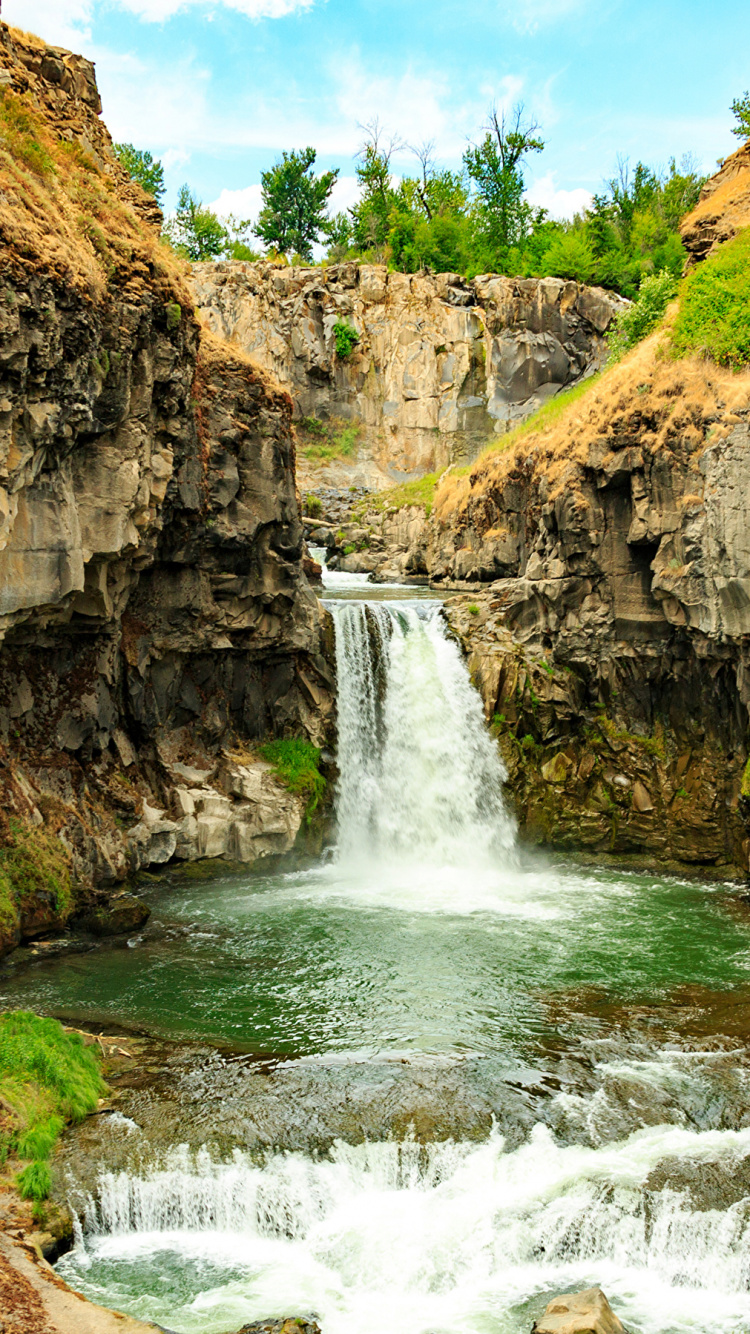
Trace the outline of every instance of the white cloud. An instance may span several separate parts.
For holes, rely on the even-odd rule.
[[[526,198],[533,206],[546,208],[553,218],[572,218],[576,213],[580,213],[591,205],[593,196],[590,192],[582,188],[570,190],[561,189],[556,186],[554,172],[550,172],[530,185],[526,193]]]
[[[237,219],[248,220],[254,223],[259,213],[262,202],[260,182],[246,187],[234,190],[224,189],[218,197],[208,205],[221,219],[232,215]],[[338,179],[333,189],[329,203],[328,212],[332,215],[352,207],[359,196],[360,190],[356,176],[345,176]]]
[[[91,28],[98,0],[4,0],[2,18],[10,24],[35,33],[49,43],[79,50],[91,42]],[[265,18],[277,19],[311,8],[316,0],[110,0],[114,5],[145,22],[162,22],[191,7],[223,6],[256,20]]]
[[[575,12],[585,7],[587,0],[519,0],[511,0],[511,3],[503,3],[502,7],[513,26],[521,33],[532,34],[540,29],[570,17]]]
[[[331,215],[348,210],[353,207],[360,197],[361,189],[357,180],[356,176],[340,176],[333,189],[329,203],[329,211]]]
[[[261,205],[261,187],[258,183],[244,188],[232,190],[224,189],[215,201],[210,202],[210,208],[220,217],[225,219],[231,215],[238,219],[256,221]]]
[[[184,148],[169,148],[161,154],[161,159],[164,169],[169,172],[177,170],[188,163],[190,159],[190,153]]]
[[[269,18],[274,19],[285,17],[296,12],[308,9],[313,5],[314,0],[212,0],[213,5],[217,3],[253,19]],[[146,22],[161,22],[188,8],[207,4],[210,0],[116,0],[120,8],[124,9]]]
[[[9,24],[35,33],[48,43],[77,49],[90,40],[90,28],[95,0],[65,0],[64,4],[59,0],[5,0],[2,17]]]

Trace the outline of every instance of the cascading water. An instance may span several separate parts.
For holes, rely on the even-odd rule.
[[[333,602],[328,605],[335,616],[338,683],[338,761],[340,776],[337,793],[338,848],[340,857],[359,860],[388,859],[435,866],[464,866],[504,854],[508,858],[514,842],[513,825],[502,804],[501,788],[505,775],[499,756],[485,728],[480,703],[455,643],[448,636],[440,608],[431,604]]]
[[[79,1219],[77,1246],[58,1265],[64,1277],[89,1297],[186,1334],[224,1334],[258,1318],[316,1313],[326,1334],[521,1334],[555,1293],[601,1284],[633,1334],[740,1334],[750,1327],[750,1108],[750,1064],[745,1053],[723,1040],[714,1051],[650,1035],[659,1003],[687,982],[714,989],[744,986],[750,964],[750,930],[723,914],[701,888],[521,861],[501,796],[503,771],[464,663],[434,599],[350,600],[358,576],[348,575],[333,601],[338,669],[337,849],[334,856],[313,870],[206,886],[171,892],[164,911],[171,926],[145,992],[134,992],[134,954],[118,969],[116,952],[76,962],[75,996],[90,968],[98,997],[103,967],[111,967],[110,992],[146,1025],[144,1005],[192,1007],[194,1032],[243,1041],[287,1059],[261,1078],[248,1067],[246,1105],[237,1065],[221,1066],[227,1101],[205,1110],[213,1080],[198,1074],[200,1144],[224,1113],[234,1124],[234,1153],[180,1148],[155,1153],[133,1123],[111,1117],[102,1157],[128,1163],[128,1169],[103,1172],[92,1194],[72,1188]],[[584,1015],[580,1039],[566,1016],[566,997],[579,986],[621,1005],[644,1005],[649,1019],[631,1047],[619,1024]],[[136,1101],[129,1113],[149,1124],[149,1108]]]

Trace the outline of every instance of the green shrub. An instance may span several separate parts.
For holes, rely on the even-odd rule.
[[[105,1091],[95,1047],[85,1047],[79,1034],[66,1034],[59,1022],[22,1011],[13,1011],[0,1015],[0,1101],[10,1111],[0,1130],[0,1160],[5,1161],[10,1153],[31,1161],[19,1174],[18,1183],[22,1196],[39,1201],[49,1193],[50,1175],[47,1160],[66,1121],[79,1121],[96,1109],[99,1097]]]
[[[343,360],[350,356],[359,341],[359,336],[356,330],[351,325],[338,320],[333,327],[333,331],[337,356]]]
[[[43,179],[51,177],[55,172],[55,166],[51,156],[39,141],[40,124],[27,100],[6,89],[0,92],[0,135],[3,145],[15,159],[21,162],[32,172]]]
[[[312,493],[308,493],[305,499],[305,513],[311,517],[316,518],[320,517],[322,513],[322,503],[319,497]]]
[[[663,316],[670,300],[677,294],[677,284],[675,278],[667,269],[659,273],[648,275],[641,280],[637,299],[616,318],[614,329],[608,339],[610,361],[619,360],[624,354],[654,330]]]
[[[24,826],[20,820],[10,819],[8,841],[5,846],[0,846],[0,917],[5,916],[40,892],[53,892],[56,912],[65,918],[74,904],[68,860],[61,841],[45,830]]]
[[[260,757],[273,765],[276,777],[293,792],[305,794],[307,798],[306,819],[310,820],[325,792],[327,782],[319,770],[320,750],[308,741],[299,738],[270,741],[256,748]]]
[[[42,1161],[36,1161],[31,1163],[18,1174],[17,1181],[20,1194],[25,1199],[32,1199],[37,1202],[47,1198],[51,1189],[51,1174],[48,1165]]]
[[[477,604],[469,604],[467,609],[469,613],[473,616],[479,615],[480,609]]]
[[[180,304],[176,302],[169,302],[166,307],[167,323],[167,328],[170,333],[174,333],[179,328],[182,317],[182,310]]]
[[[679,356],[693,351],[709,357],[719,364],[736,369],[750,364],[750,228],[723,245],[689,274],[682,285],[680,307],[674,329],[672,343]]]

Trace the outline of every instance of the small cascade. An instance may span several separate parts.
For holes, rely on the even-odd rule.
[[[325,1158],[313,1159],[297,1153],[270,1156],[263,1167],[239,1152],[224,1164],[180,1149],[146,1175],[102,1174],[98,1202],[88,1200],[84,1242],[59,1263],[59,1271],[80,1290],[99,1297],[103,1278],[121,1297],[154,1256],[162,1281],[150,1303],[136,1309],[149,1319],[167,1319],[187,1334],[213,1334],[279,1310],[316,1311],[326,1334],[425,1334],[436,1330],[472,1334],[478,1329],[516,1330],[530,1327],[525,1306],[529,1296],[602,1284],[626,1321],[646,1334],[728,1334],[745,1327],[750,1276],[750,1221],[746,1200],[722,1210],[696,1208],[684,1187],[649,1189],[649,1177],[663,1164],[710,1164],[714,1173],[729,1170],[750,1151],[749,1130],[697,1132],[674,1126],[655,1126],[599,1148],[557,1145],[547,1128],[538,1124],[526,1144],[509,1153],[497,1132],[482,1144],[338,1143]],[[195,1299],[190,1285],[196,1266],[212,1265],[209,1289]]]
[[[340,775],[337,797],[338,843],[340,858],[392,859],[441,866],[463,866],[513,854],[514,825],[502,802],[501,790],[506,774],[484,722],[481,704],[456,643],[450,638],[439,605],[431,603],[331,602],[327,604],[335,618],[338,685],[338,760]]]

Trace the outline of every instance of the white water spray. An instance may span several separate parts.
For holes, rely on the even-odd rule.
[[[338,760],[340,775],[337,797],[339,854],[344,860],[393,860],[437,867],[486,864],[491,857],[508,860],[514,843],[514,826],[502,803],[501,788],[506,774],[483,719],[480,699],[473,687],[457,645],[448,636],[440,608],[431,604],[342,602],[328,604],[335,617],[338,682]]]
[[[121,1277],[153,1252],[173,1253],[187,1272],[198,1255],[232,1272],[232,1279],[197,1301],[168,1312],[178,1328],[205,1334],[231,1327],[232,1320],[317,1311],[326,1334],[424,1334],[428,1331],[474,1334],[477,1329],[517,1331],[531,1322],[520,1313],[532,1296],[602,1283],[626,1321],[651,1334],[729,1332],[747,1317],[750,1268],[750,1215],[745,1201],[724,1211],[695,1209],[685,1190],[648,1190],[648,1175],[663,1161],[732,1165],[750,1152],[750,1130],[696,1132],[673,1126],[652,1127],[601,1148],[556,1145],[548,1129],[539,1125],[524,1146],[509,1153],[497,1133],[484,1144],[338,1144],[324,1160],[296,1154],[275,1155],[262,1168],[238,1152],[229,1163],[213,1163],[205,1151],[194,1158],[183,1148],[147,1175],[104,1174],[98,1204],[89,1203],[86,1222],[87,1250],[74,1252],[61,1268],[80,1287],[88,1266],[119,1264]],[[153,1303],[146,1311],[156,1320],[164,1313]]]

